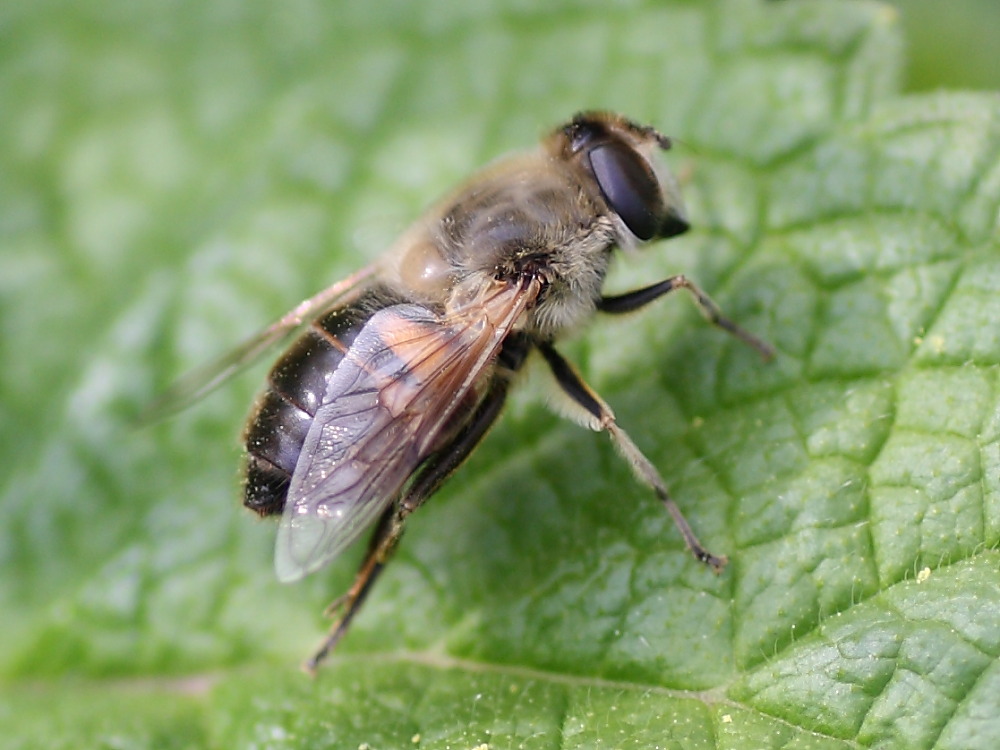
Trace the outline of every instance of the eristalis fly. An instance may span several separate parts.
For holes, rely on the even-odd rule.
[[[608,434],[641,482],[649,486],[670,512],[693,556],[719,571],[726,560],[710,553],[699,541],[671,498],[659,473],[618,424],[611,409],[553,347],[559,337],[582,326],[594,313],[627,314],[678,288],[690,292],[706,317],[770,358],[771,347],[724,317],[708,296],[682,274],[618,296],[601,295],[613,250],[684,233],[689,227],[675,180],[656,157],[672,145],[665,135],[612,113],[587,111],[551,133],[534,152],[508,157],[481,171],[415,223],[381,259],[303,303],[228,356],[183,380],[156,405],[156,412],[173,411],[206,393],[295,329],[305,329],[274,366],[246,424],[245,505],[262,516],[280,515],[274,564],[280,581],[294,581],[325,566],[370,526],[375,529],[352,587],[330,607],[341,615],[305,667],[312,672],[346,632],[401,537],[407,517],[420,507],[475,448],[499,415],[515,377],[533,352],[539,352],[581,423]]]

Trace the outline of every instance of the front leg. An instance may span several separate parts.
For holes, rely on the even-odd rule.
[[[627,460],[637,478],[652,489],[671,515],[686,544],[696,559],[708,565],[716,572],[721,572],[727,561],[726,557],[713,555],[699,541],[681,511],[670,496],[665,483],[655,467],[618,424],[610,408],[582,379],[570,363],[566,360],[549,344],[542,344],[539,348],[559,385],[575,404],[586,412],[587,420],[594,429],[607,432],[618,449]]]
[[[684,289],[691,293],[699,309],[710,323],[732,334],[758,351],[765,360],[771,359],[775,353],[773,347],[722,315],[720,308],[705,292],[683,275],[677,275],[652,285],[620,295],[600,297],[596,306],[599,311],[614,314],[623,314],[635,311],[664,295],[676,289]]]

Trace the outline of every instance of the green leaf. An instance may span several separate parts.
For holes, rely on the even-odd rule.
[[[870,2],[585,2],[274,4],[213,0],[206,3],[36,3],[0,9],[0,358],[0,633],[0,747],[569,748],[994,748],[1000,740],[1000,232],[1000,104],[994,95],[898,95],[901,39],[894,11]],[[361,549],[297,586],[279,586],[270,570],[274,525],[255,522],[238,505],[239,425],[267,363],[171,421],[138,430],[134,417],[178,375],[232,346],[303,298],[375,257],[436,196],[500,153],[533,145],[541,134],[581,108],[616,109],[679,138],[670,161],[683,180],[693,232],[620,259],[608,287],[617,291],[683,272],[707,289],[730,316],[778,347],[772,364],[700,320],[688,299],[669,299],[626,320],[601,320],[564,347],[658,467],[702,539],[732,562],[718,578],[692,560],[664,510],[634,480],[607,440],[550,415],[541,404],[544,372],[536,371],[485,444],[412,522],[396,557],[341,647],[315,681],[295,670],[323,633],[322,607],[350,583]]]

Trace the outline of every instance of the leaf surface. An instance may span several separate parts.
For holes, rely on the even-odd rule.
[[[0,510],[0,747],[545,748],[995,748],[1000,734],[1000,412],[997,377],[1000,370],[1000,101],[986,94],[899,95],[900,33],[888,7],[868,2],[769,3],[741,0],[700,3],[470,3],[268,4],[218,1],[195,4],[33,4],[0,10],[0,55],[0,325]],[[584,108],[612,108],[678,137],[670,162],[682,177],[694,231],[620,259],[607,288],[620,291],[681,272],[698,281],[735,320],[776,345],[772,364],[701,321],[686,298],[668,299],[626,320],[601,320],[564,347],[658,467],[704,542],[732,560],[720,578],[692,562],[663,508],[637,484],[607,441],[546,413],[539,369],[477,454],[412,521],[397,556],[340,650],[314,682],[294,669],[322,634],[321,607],[349,584],[360,548],[298,586],[280,587],[270,569],[274,529],[237,509],[238,428],[266,364],[171,421],[136,430],[132,420],[175,377],[230,347],[302,299],[374,258],[436,196],[497,155],[534,144],[540,134]]]

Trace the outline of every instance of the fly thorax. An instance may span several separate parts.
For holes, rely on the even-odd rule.
[[[545,339],[554,339],[583,325],[594,314],[608,268],[612,243],[612,229],[608,221],[560,238],[552,243],[546,263],[539,273],[544,285],[538,302],[530,312],[529,328],[533,334]]]

